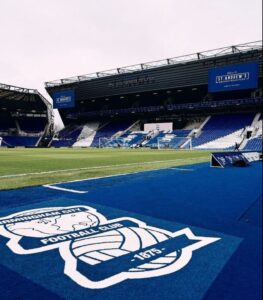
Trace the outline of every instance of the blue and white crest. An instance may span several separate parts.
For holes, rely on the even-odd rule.
[[[17,254],[34,254],[57,249],[65,263],[64,273],[81,286],[92,289],[98,289],[108,287],[128,279],[140,279],[161,276],[175,272],[186,266],[191,259],[193,251],[219,240],[221,238],[211,237],[195,236],[189,227],[175,232],[172,232],[147,225],[143,222],[135,218],[125,217],[109,220],[104,216],[91,207],[81,205],[79,206],[57,207],[44,208],[25,211],[13,214],[0,219],[0,235],[4,236],[9,239],[7,245],[11,251]]]

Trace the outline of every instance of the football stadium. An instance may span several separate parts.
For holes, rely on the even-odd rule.
[[[42,82],[46,92],[0,82],[0,300],[65,299],[69,300],[92,299],[198,300],[235,299],[258,300],[262,298],[262,121],[262,41],[254,41],[198,52],[197,48],[188,54],[81,75]],[[64,125],[57,130],[57,114]]]

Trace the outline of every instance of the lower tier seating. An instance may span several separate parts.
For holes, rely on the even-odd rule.
[[[3,136],[3,141],[2,145],[5,146],[22,146],[33,147],[36,145],[39,138],[39,137],[18,136]]]
[[[263,138],[262,136],[260,137],[256,137],[249,139],[247,143],[243,149],[242,150],[258,151],[262,151],[263,147]]]

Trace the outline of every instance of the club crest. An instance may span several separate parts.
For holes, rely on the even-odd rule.
[[[109,220],[103,215],[99,213],[92,207],[80,205],[81,206],[56,207],[44,208],[25,211],[13,214],[0,219],[0,235],[9,239],[7,245],[13,253],[25,255],[58,250],[65,263],[64,274],[68,276],[79,285],[86,288],[95,289],[105,288],[129,279],[138,279],[154,277],[170,274],[180,270],[191,261],[193,251],[215,242],[221,238],[197,236],[188,228],[173,232],[150,226],[135,218],[123,217]]]

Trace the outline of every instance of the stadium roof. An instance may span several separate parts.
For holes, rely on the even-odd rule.
[[[85,81],[122,74],[124,74],[136,72],[155,68],[173,65],[202,60],[210,58],[223,56],[231,54],[241,53],[245,53],[251,51],[258,50],[262,50],[262,39],[261,41],[257,41],[236,45],[195,53],[156,61],[127,66],[109,70],[88,74],[61,79],[48,82],[44,83],[46,88],[52,87]]]
[[[38,91],[38,90],[19,87],[0,83],[0,105],[1,109],[16,110],[20,109],[26,111],[38,112],[45,111],[52,106],[51,105],[48,100],[43,97]]]

